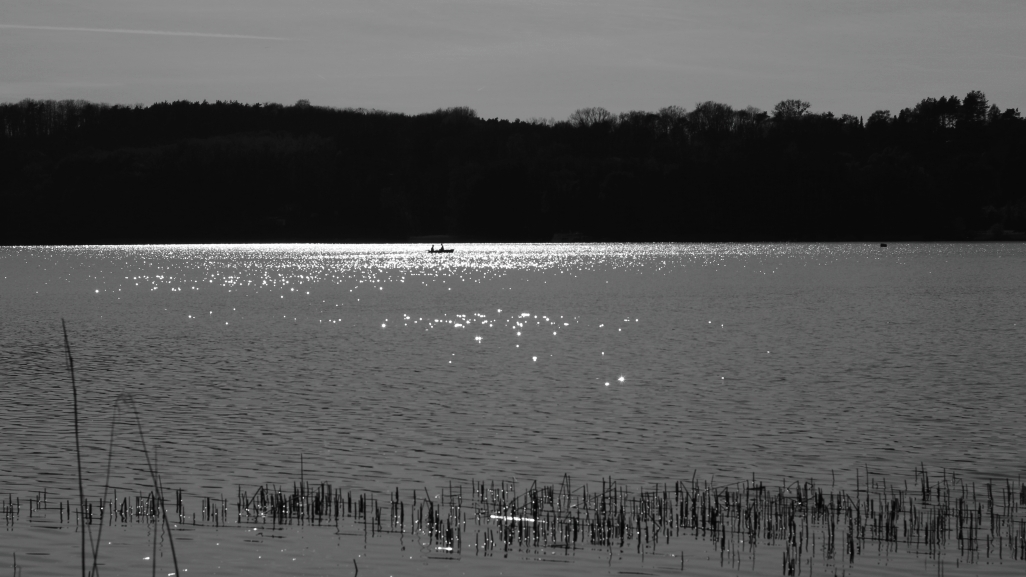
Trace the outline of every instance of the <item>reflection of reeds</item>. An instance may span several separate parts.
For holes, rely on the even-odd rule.
[[[126,405],[133,414],[141,446],[153,486],[149,503],[150,516],[155,523],[161,520],[167,533],[176,575],[180,575],[178,567],[172,530],[166,514],[165,502],[155,460],[151,461],[137,407],[131,394],[123,393],[116,398],[113,409],[103,496],[100,502],[100,521],[96,540],[93,541],[91,528],[93,517],[91,504],[87,509],[82,475],[77,388],[74,370],[74,363],[65,323],[62,318],[62,324],[67,368],[71,377],[73,396],[73,407],[79,498],[79,507],[78,518],[81,523],[81,570],[83,577],[87,575],[86,564],[86,533],[88,532],[92,557],[92,565],[88,572],[90,576],[99,575],[98,560],[98,552],[102,537],[104,512],[107,510],[113,454],[116,423],[121,405]],[[152,574],[156,576],[156,567],[157,531],[154,531],[152,562]],[[138,515],[139,505],[137,497],[136,510]]]

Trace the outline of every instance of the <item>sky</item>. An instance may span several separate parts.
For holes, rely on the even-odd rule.
[[[414,114],[455,106],[470,106],[483,118],[566,118],[577,108],[599,106],[614,112],[694,105],[707,100],[768,110],[785,98],[809,100],[812,111],[867,116],[877,110],[899,111],[924,99],[981,90],[999,107],[1026,110],[1026,0],[1,0],[0,5],[0,103],[31,99],[81,99],[97,102],[144,105],[172,100],[294,103],[303,98],[318,106],[369,108]]]

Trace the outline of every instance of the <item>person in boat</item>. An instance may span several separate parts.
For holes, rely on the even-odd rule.
[[[440,248],[440,252],[444,252],[445,251],[444,244],[445,243],[443,243]]]
[[[433,244],[429,252],[435,252],[435,248]]]

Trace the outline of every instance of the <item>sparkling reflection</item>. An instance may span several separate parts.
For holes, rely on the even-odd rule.
[[[1008,374],[1021,375],[1016,347],[1025,335],[1021,317],[1022,247],[999,245],[899,245],[883,254],[870,244],[464,245],[448,259],[435,259],[414,245],[246,245],[0,248],[3,382],[16,384],[7,393],[9,463],[0,480],[28,484],[39,478],[69,478],[36,456],[39,436],[54,447],[60,422],[44,409],[64,402],[53,376],[53,323],[64,315],[78,333],[84,365],[96,370],[87,397],[90,422],[102,422],[111,399],[126,389],[146,399],[163,461],[182,463],[180,484],[221,483],[226,468],[256,478],[296,470],[298,452],[318,455],[320,471],[350,475],[362,482],[418,483],[454,471],[469,478],[485,469],[559,476],[569,467],[596,475],[614,473],[635,481],[680,477],[682,464],[740,478],[755,472],[798,473],[848,469],[870,458],[895,467],[915,454],[954,465],[1004,472],[1016,470],[1016,440],[1006,435],[1026,407],[1000,385]],[[680,430],[682,440],[648,442],[657,430]],[[936,439],[958,435],[960,449],[937,446]],[[546,439],[544,452],[520,450],[533,439]],[[628,433],[609,434],[609,422],[623,423]],[[102,435],[92,430],[92,446],[105,447]],[[969,396],[967,385],[989,393]],[[901,436],[881,433],[903,425]],[[273,467],[254,466],[269,455]],[[550,430],[524,423],[552,423]],[[925,398],[946,400],[924,407]]]

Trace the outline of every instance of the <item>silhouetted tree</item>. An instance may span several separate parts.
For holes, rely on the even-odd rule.
[[[810,106],[809,102],[796,99],[788,99],[780,102],[774,107],[773,117],[777,120],[787,120],[799,118],[803,116],[809,110]]]
[[[981,124],[986,121],[988,109],[988,101],[985,95],[979,91],[970,91],[962,102],[961,111],[961,115],[962,121],[973,124]]]
[[[657,129],[662,133],[674,139],[677,143],[683,138],[687,130],[687,110],[683,107],[674,105],[662,108],[657,112],[658,118]]]
[[[884,110],[878,110],[872,114],[866,122],[866,127],[870,129],[884,127],[892,122],[893,119],[890,111]]]
[[[588,108],[580,108],[570,115],[568,121],[571,126],[578,127],[589,127],[601,123],[611,123],[616,119],[616,115],[601,107],[592,107]]]
[[[734,110],[728,105],[711,101],[707,101],[696,105],[693,111],[688,114],[689,124],[692,130],[699,133],[703,132],[724,133],[733,129],[735,122]]]

